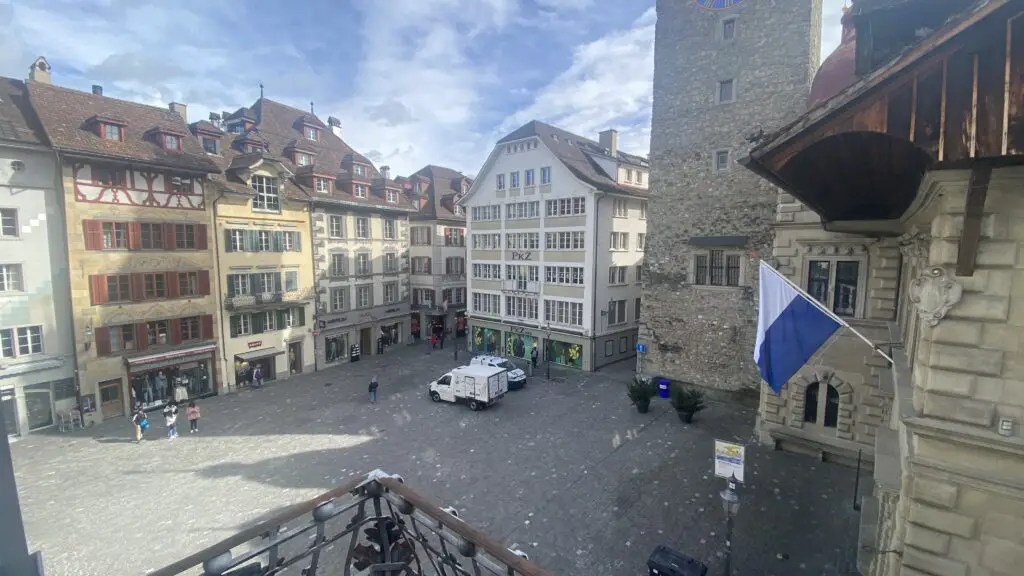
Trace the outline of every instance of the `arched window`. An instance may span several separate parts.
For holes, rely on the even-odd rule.
[[[838,423],[839,405],[839,393],[835,387],[828,385],[827,387],[824,410],[824,426],[827,428],[836,428]]]
[[[817,423],[818,407],[818,397],[819,385],[817,381],[807,386],[805,393],[805,403],[803,421],[809,423]]]
[[[814,424],[820,423],[825,428],[836,428],[838,424],[840,397],[837,389],[831,385],[826,385],[825,395],[820,394],[820,382],[813,382],[806,387],[805,394],[805,400],[803,422]]]

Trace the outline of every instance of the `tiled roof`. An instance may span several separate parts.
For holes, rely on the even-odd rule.
[[[93,94],[37,82],[28,82],[29,98],[53,147],[65,153],[141,163],[156,166],[206,173],[219,171],[217,165],[208,159],[199,142],[191,137],[182,138],[182,151],[165,149],[146,135],[155,129],[184,134],[188,132],[188,128],[180,116],[170,110]],[[122,129],[123,141],[102,140],[87,122],[93,117],[114,118],[126,123]]]
[[[223,134],[224,132],[221,128],[209,121],[203,120],[192,123],[190,127],[194,133],[200,132],[218,136]]]
[[[465,214],[458,215],[453,212],[454,203],[462,196],[462,183],[466,181],[467,187],[472,185],[473,180],[450,168],[429,165],[413,174],[411,178],[419,176],[427,180],[427,187],[423,193],[428,198],[425,206],[418,211],[417,219],[465,220]]]
[[[618,184],[612,177],[608,176],[596,162],[595,158],[603,158],[633,166],[649,169],[648,161],[643,157],[619,151],[615,157],[608,155],[600,144],[572,133],[536,120],[524,125],[498,141],[498,145],[530,137],[538,137],[577,178],[603,191],[621,194],[644,196],[648,194],[647,190]]]
[[[413,205],[404,194],[398,193],[399,204],[387,203],[382,191],[380,175],[371,162],[356,152],[331,130],[325,128],[320,130],[318,142],[306,139],[302,130],[304,122],[310,122],[312,117],[309,113],[262,97],[249,108],[241,108],[235,114],[255,118],[254,127],[244,135],[226,133],[221,139],[221,155],[217,160],[221,167],[229,172],[220,178],[230,189],[242,193],[249,193],[244,184],[232,177],[230,170],[240,166],[234,162],[240,156],[246,156],[245,160],[238,161],[243,166],[251,165],[249,156],[232,143],[257,138],[268,145],[263,157],[281,162],[291,173],[297,173],[300,168],[293,163],[290,152],[293,148],[313,153],[314,159],[313,171],[318,174],[331,175],[342,181],[348,180],[351,176],[344,166],[347,157],[369,166],[369,177],[367,181],[373,180],[372,192],[364,199],[336,189],[330,194],[315,194],[304,185],[292,180],[286,188],[292,196],[330,203],[335,202],[411,210]],[[390,187],[400,187],[390,181]]]
[[[36,115],[28,101],[25,84],[21,81],[8,78],[0,77],[0,142],[6,141],[34,145],[46,145],[46,139],[41,126]]]

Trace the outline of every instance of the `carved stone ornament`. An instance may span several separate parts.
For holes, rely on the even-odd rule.
[[[917,267],[923,267],[927,265],[929,258],[929,254],[931,239],[930,235],[920,230],[916,230],[900,236],[898,240],[901,252],[904,258],[908,260],[911,265]]]
[[[916,305],[919,317],[926,325],[934,327],[943,319],[950,309],[958,303],[962,296],[962,286],[949,277],[945,269],[938,267],[932,267],[910,283],[910,301]]]
[[[869,250],[867,244],[856,242],[798,242],[802,245],[804,253],[817,256],[845,256],[866,255]]]

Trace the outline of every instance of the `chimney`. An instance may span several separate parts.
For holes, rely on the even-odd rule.
[[[187,110],[187,105],[180,103],[175,102],[171,102],[168,106],[170,111],[178,114],[186,124],[188,123]]]
[[[341,124],[339,119],[333,116],[329,116],[328,119],[328,125],[332,128],[340,128]]]
[[[599,143],[601,147],[607,150],[610,156],[617,157],[618,137],[617,129],[609,129],[599,133]]]
[[[380,171],[382,178],[386,180],[390,180],[390,167],[388,166],[381,166]]]
[[[92,85],[92,94],[100,96],[104,95],[103,94],[103,89],[101,85]]]
[[[29,81],[32,81],[44,84],[51,84],[51,69],[48,63],[44,57],[40,56],[33,63],[30,67]]]

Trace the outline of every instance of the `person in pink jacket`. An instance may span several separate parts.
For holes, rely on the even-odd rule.
[[[199,433],[198,424],[200,417],[200,410],[195,401],[190,401],[187,410],[187,416],[190,426],[190,433]]]

